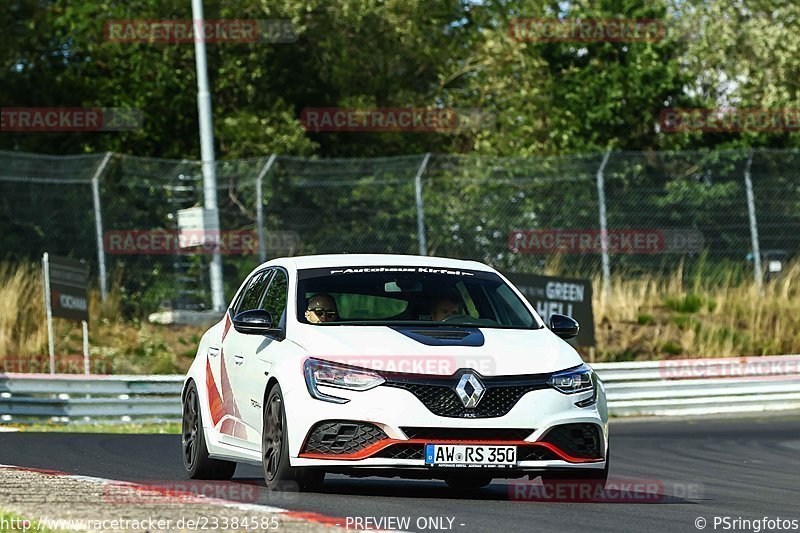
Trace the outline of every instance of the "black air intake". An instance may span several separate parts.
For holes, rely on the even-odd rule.
[[[577,424],[566,424],[556,426],[549,430],[541,440],[554,445],[564,452],[574,457],[585,459],[602,459],[600,432],[598,425],[589,423],[579,423]]]
[[[375,443],[387,438],[387,436],[380,428],[373,424],[363,422],[347,421],[325,421],[316,424],[310,431],[302,453],[332,455],[344,455],[356,453]]]

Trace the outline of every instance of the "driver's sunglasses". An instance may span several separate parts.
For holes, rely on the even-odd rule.
[[[327,316],[327,318],[332,319],[336,318],[339,314],[335,311],[330,311],[325,309],[321,307],[310,309],[309,307],[308,311],[311,311],[315,313],[317,317],[322,318],[323,316]]]

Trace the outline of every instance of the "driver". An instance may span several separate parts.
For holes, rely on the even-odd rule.
[[[324,293],[320,293],[313,296],[308,302],[307,308],[305,312],[305,317],[308,322],[313,324],[329,322],[335,322],[339,318],[337,306],[335,300],[329,295]]]
[[[433,321],[442,321],[452,316],[463,314],[462,309],[462,302],[460,297],[454,292],[446,292],[439,295],[433,302],[431,309],[431,317]]]

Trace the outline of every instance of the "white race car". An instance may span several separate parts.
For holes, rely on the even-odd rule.
[[[567,316],[552,315],[548,328],[519,291],[494,269],[477,262],[430,257],[391,255],[324,255],[275,259],[256,268],[239,288],[223,319],[204,334],[183,388],[183,462],[191,479],[228,479],[239,462],[261,465],[270,490],[308,490],[320,486],[327,472],[359,476],[394,476],[444,480],[451,486],[466,488],[485,486],[494,478],[541,477],[545,484],[577,479],[604,486],[609,471],[608,418],[603,384],[564,339],[576,336],[579,324]]]

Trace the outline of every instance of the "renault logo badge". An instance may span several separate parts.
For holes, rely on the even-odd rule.
[[[469,373],[465,373],[461,378],[455,389],[458,396],[465,408],[475,408],[485,393],[485,388],[476,375]]]

